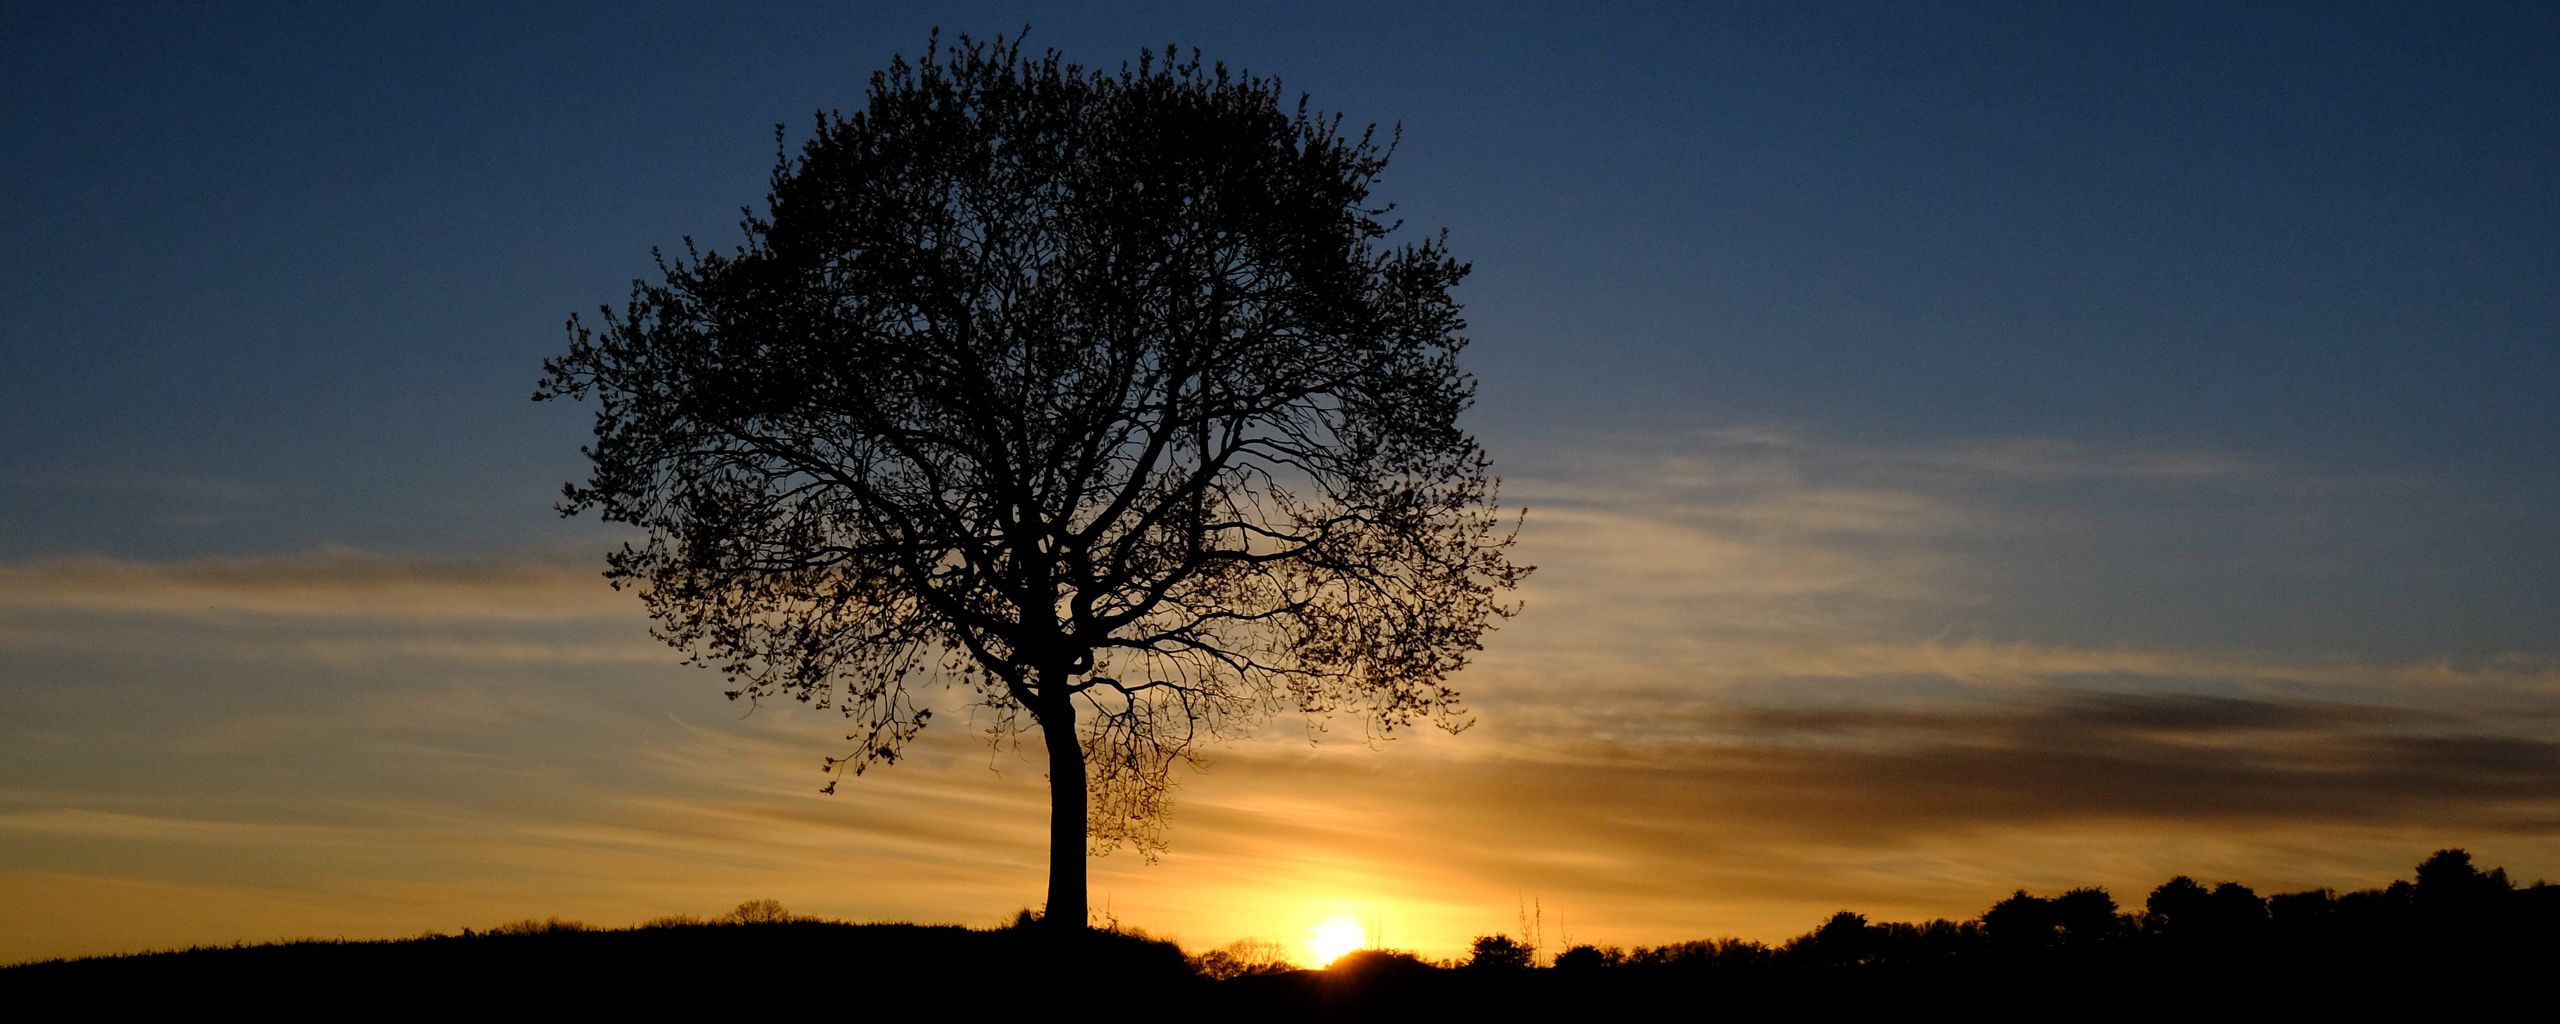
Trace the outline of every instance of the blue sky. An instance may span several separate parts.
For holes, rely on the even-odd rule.
[[[224,921],[387,934],[553,910],[490,881],[552,849],[564,865],[686,832],[628,808],[658,784],[826,830],[880,870],[960,878],[987,839],[874,847],[929,828],[931,803],[876,814],[860,801],[963,785],[926,769],[828,803],[792,777],[649,775],[614,752],[678,738],[791,766],[824,753],[824,724],[737,712],[647,639],[639,610],[582,594],[615,531],[548,511],[588,427],[584,410],[526,400],[568,313],[620,301],[656,246],[730,245],[772,166],[777,122],[794,141],[817,109],[857,105],[870,70],[944,32],[1014,32],[1099,66],[1172,42],[1306,90],[1317,107],[1404,129],[1380,194],[1467,260],[1477,429],[1529,515],[1530,607],[1473,670],[1484,731],[1303,763],[1251,743],[1186,791],[1167,865],[1129,870],[1125,891],[1214,894],[1275,819],[1319,821],[1300,772],[1347,772],[1448,805],[1542,764],[1568,806],[1640,752],[1734,796],[1641,800],[1698,830],[1584,849],[1558,824],[1550,863],[1487,857],[1410,943],[1454,947],[1535,886],[1621,942],[1800,930],[1848,899],[1889,914],[1974,914],[2030,871],[2124,887],[2213,864],[2262,884],[2372,884],[2456,842],[2525,874],[2560,874],[2546,782],[2560,781],[2560,220],[2560,13],[2538,4],[1427,6],[1036,5],[448,6],[410,10],[280,5],[13,6],[0,19],[0,180],[8,190],[0,315],[0,706],[19,752],[0,762],[1,885],[48,906],[149,885],[182,887],[199,923],[87,943],[229,939]],[[1946,815],[1872,830],[1814,829],[1737,779],[1840,777],[1776,755],[1803,740],[1915,759],[1985,746],[2034,753],[2033,723],[2128,746],[2081,791],[1996,779],[1902,796]],[[790,892],[809,909],[978,920],[1036,898],[1036,862],[903,904],[827,882],[833,861],[814,840],[809,857],[720,876],[744,897]],[[316,856],[308,828],[365,830],[433,805],[457,831],[450,856],[382,859],[347,890],[413,892],[397,906],[312,897],[263,865]],[[1402,822],[1411,845],[1342,854],[1328,885],[1390,893],[1411,857],[1522,824],[1490,811]],[[2122,795],[2176,749],[2223,751],[2175,784],[2215,814],[2190,822]],[[626,888],[562,888],[563,911],[601,916],[707,911]],[[177,877],[152,843],[229,842],[241,871]],[[383,779],[329,766],[420,744],[463,758]],[[1650,904],[1581,878],[1668,878],[1656,856],[1709,850]],[[620,845],[524,838],[574,802]],[[468,761],[560,780],[559,807],[455,767]],[[1257,928],[1173,903],[1156,911],[1217,943]],[[15,936],[0,953],[76,947],[60,925]],[[1694,731],[1654,737],[1628,723],[1697,714]],[[989,753],[957,729],[953,771]],[[1717,848],[1703,834],[1797,837]],[[586,729],[564,762],[544,745]]]
[[[927,33],[1030,23],[1035,40],[1099,64],[1173,37],[1293,83],[1354,118],[1408,126],[1388,187],[1416,226],[1446,226],[1479,269],[1471,290],[1488,437],[1505,441],[1562,426],[1783,420],[1861,436],[2050,434],[2227,447],[2360,469],[2449,469],[2553,494],[2554,356],[2553,133],[2546,9],[2486,6],[2452,14],[2332,5],[2288,9],[1736,7],[1592,20],[1537,8],[1462,18],[1349,19],[1321,8],[1255,25],[1184,7],[1098,22],[1030,8],[901,16],[836,4],[735,18],[710,11],[390,14],[279,6],[14,14],[10,178],[22,202],[8,294],[11,339],[34,362],[7,397],[34,464],[274,480],[281,454],[315,467],[395,462],[436,472],[445,486],[559,476],[555,461],[492,466],[485,450],[575,418],[500,404],[507,372],[557,344],[535,325],[614,298],[654,245],[734,240],[735,208],[760,199],[774,128],[856,100],[867,71]]]

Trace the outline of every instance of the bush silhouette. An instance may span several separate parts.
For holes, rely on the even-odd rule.
[[[1192,960],[1193,968],[1207,978],[1222,980],[1249,975],[1284,972],[1296,969],[1297,965],[1288,958],[1286,947],[1281,943],[1248,937],[1199,955]]]
[[[573,933],[589,931],[591,927],[583,922],[555,917],[540,919],[527,919],[501,924],[488,929],[485,934],[503,936],[542,935],[558,933]]]
[[[1623,961],[1623,955],[1616,949],[1604,950],[1589,944],[1575,944],[1558,953],[1552,962],[1555,969],[1566,971],[1585,971],[1617,966]]]
[[[1471,944],[1470,955],[1464,966],[1475,969],[1524,970],[1534,965],[1535,949],[1506,935],[1494,934],[1475,937]]]
[[[744,901],[719,919],[722,924],[750,925],[786,923],[796,919],[777,901],[768,897]]]

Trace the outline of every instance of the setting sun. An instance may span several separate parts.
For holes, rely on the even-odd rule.
[[[1307,945],[1317,967],[1325,966],[1342,956],[1367,945],[1366,933],[1359,923],[1347,916],[1336,916],[1319,925],[1313,932]]]
[[[609,1012],[722,999],[725,966],[796,956],[829,974],[757,980],[769,999],[911,987],[984,1017],[1042,1014],[1087,993],[1200,1018],[1625,1017],[1655,1005],[1883,1017],[1971,993],[2038,1008],[2130,989],[2168,1006],[2265,991],[2303,1009],[2483,1005],[2560,969],[2560,207],[2560,3],[1598,3],[1479,18],[1448,4],[959,4],[770,3],[755,17],[596,18],[532,4],[347,5],[287,19],[235,4],[0,2],[0,142],[12,255],[0,280],[0,834],[0,1004],[287,987],[310,1002],[488,1005],[534,978]]]

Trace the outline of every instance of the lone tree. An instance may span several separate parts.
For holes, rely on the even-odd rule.
[[[597,399],[591,477],[561,507],[643,527],[647,539],[611,555],[609,578],[638,587],[661,638],[725,674],[731,699],[787,695],[849,718],[851,751],[825,760],[830,782],[896,758],[932,715],[918,691],[933,681],[957,683],[993,712],[998,741],[1035,727],[1045,745],[1052,802],[1048,921],[1076,930],[1087,922],[1085,855],[1126,843],[1157,851],[1171,768],[1220,730],[1275,711],[1354,712],[1385,733],[1421,720],[1455,731],[1467,723],[1450,683],[1529,569],[1508,560],[1518,521],[1498,507],[1485,454],[1456,421],[1474,389],[1456,362],[1464,324],[1449,291],[1467,271],[1435,237],[1388,247],[1387,207],[1369,199],[1392,146],[1285,99],[1279,84],[1166,52],[1107,73],[967,37],[875,74],[861,112],[823,116],[797,158],[778,156],[764,216],[747,212],[741,248],[657,258],[664,283],[636,282],[626,309],[571,322],[568,354],[548,361],[535,398]]]

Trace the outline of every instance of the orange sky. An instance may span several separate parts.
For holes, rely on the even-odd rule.
[[[1857,450],[1746,430],[1652,451],[1620,438],[1581,458],[1582,481],[1513,480],[1511,495],[1533,507],[1521,554],[1540,566],[1517,618],[1461,678],[1478,724],[1369,743],[1357,722],[1270,721],[1182,782],[1160,864],[1120,852],[1093,864],[1096,911],[1202,949],[1250,936],[1295,943],[1338,914],[1375,926],[1386,944],[1445,957],[1535,908],[1547,942],[1637,944],[1726,935],[1782,940],[1843,907],[1887,919],[1971,916],[2011,889],[2106,884],[2127,904],[2173,873],[2242,880],[2262,890],[2381,884],[2439,846],[2460,845],[2526,879],[2560,872],[2560,845],[2534,833],[2558,805],[2549,704],[2560,674],[2548,657],[2386,659],[2333,650],[2053,642],[1972,626],[2002,565],[1961,538],[2053,529],[1980,500],[1987,486],[2034,473],[2020,458],[1932,449]],[[936,720],[912,758],[820,795],[819,757],[836,751],[828,717],[796,706],[739,706],[645,635],[645,617],[574,554],[452,561],[339,550],[228,560],[41,559],[0,565],[0,668],[45,684],[12,692],[0,809],[0,960],[299,935],[395,936],[555,915],[614,925],[772,896],[796,911],[853,919],[995,923],[1041,898],[1045,809],[1036,749],[991,748],[958,706]],[[2191,454],[2084,451],[2070,462],[2155,487],[2290,487],[2283,469]]]
[[[1517,4],[1054,4],[652,4],[0,4],[0,180],[11,246],[0,273],[0,961],[241,939],[402,936],[555,915],[614,925],[767,899],[832,918],[995,924],[1043,898],[1045,807],[1038,751],[991,748],[955,695],[907,759],[821,796],[820,758],[845,751],[831,719],[793,704],[747,709],[648,635],[642,608],[599,578],[614,529],[552,515],[595,408],[526,401],[569,313],[623,298],[654,247],[726,247],[817,109],[857,107],[869,72],[937,37],[1019,31],[1093,68],[1193,45],[1399,139],[1375,198],[1464,261],[1472,430],[1526,518],[1524,608],[1457,679],[1477,725],[1369,744],[1357,722],[1269,721],[1180,783],[1160,864],[1117,853],[1092,867],[1096,910],[1200,949],[1251,936],[1293,944],[1335,915],[1374,925],[1384,943],[1443,957],[1535,910],[1545,945],[1790,937],[1844,907],[1884,919],[1973,916],[2013,890],[2105,885],[2128,907],[2173,873],[2275,890],[2381,885],[2447,845],[2529,882],[2560,870],[2560,188],[2560,4]]]

